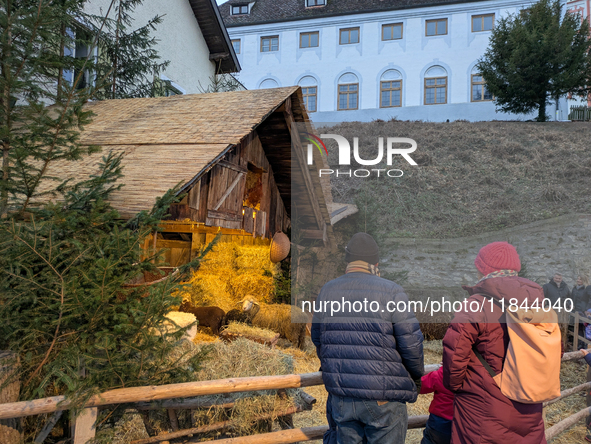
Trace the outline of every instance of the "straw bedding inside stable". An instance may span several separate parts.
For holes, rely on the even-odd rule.
[[[277,265],[270,262],[268,246],[243,246],[232,243],[219,243],[207,256],[193,276],[183,295],[185,299],[198,306],[218,306],[227,312],[232,309],[239,308],[239,302],[247,295],[252,295],[261,302],[270,302],[274,288],[274,276],[277,272]]]

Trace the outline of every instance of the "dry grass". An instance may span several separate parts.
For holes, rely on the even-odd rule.
[[[242,246],[232,243],[218,243],[206,257],[190,281],[186,291],[182,296],[196,306],[206,306],[211,305],[221,307],[225,312],[238,307],[239,303],[245,296],[250,294],[262,302],[270,302],[274,288],[274,281],[273,277],[277,272],[277,265],[270,262],[268,246]]]
[[[257,337],[266,340],[270,340],[274,339],[277,335],[277,333],[271,330],[270,330],[248,325],[243,323],[234,322],[230,322],[225,330],[231,333],[240,334],[246,336]]]
[[[546,415],[546,428],[551,426],[586,407],[585,398],[586,391],[571,396],[548,407]],[[561,390],[567,389],[586,382],[586,374],[588,366],[582,359],[581,361],[572,361],[563,363],[561,369]],[[585,442],[584,439],[586,432],[584,421],[581,421],[563,433],[553,440],[551,444],[568,444],[576,442]]]
[[[335,199],[347,203],[361,203],[360,214],[367,211],[367,223],[383,234],[396,237],[425,237],[442,238],[477,234],[575,212],[587,213],[591,211],[591,195],[587,191],[591,183],[591,159],[588,154],[591,126],[585,123],[469,122],[436,123],[387,121],[366,123],[352,122],[331,127],[329,131],[349,138],[358,137],[361,157],[365,159],[375,159],[378,137],[394,136],[407,137],[417,140],[418,148],[411,156],[420,166],[412,167],[398,155],[391,166],[386,165],[386,158],[382,163],[370,168],[401,168],[405,175],[399,179],[387,178],[355,178],[330,176]],[[328,140],[329,164],[338,168],[336,142]],[[351,165],[352,169],[366,167]]]
[[[196,380],[210,380],[231,377],[236,377],[315,372],[319,370],[320,363],[311,340],[307,337],[304,351],[296,348],[272,349],[241,338],[227,345],[214,337],[213,349],[204,367],[196,376]],[[190,420],[199,425],[209,424],[230,418],[239,421],[239,426],[233,435],[243,435],[267,432],[264,424],[253,423],[252,418],[259,414],[278,411],[299,402],[298,390],[289,390],[290,400],[278,401],[274,391],[260,392],[255,396],[250,393],[236,394],[236,408],[228,412],[215,409],[202,412],[191,419],[187,413],[179,413],[179,422],[187,428]],[[326,425],[326,407],[327,393],[323,386],[306,387],[306,392],[318,400],[313,409],[293,415],[295,428]],[[580,393],[554,404],[547,408],[547,428],[585,407],[585,395]],[[115,444],[122,444],[132,439],[146,437],[142,421],[137,413],[131,411],[116,425],[116,437]],[[583,361],[563,363],[561,374],[561,384],[563,390],[585,382],[587,366]],[[553,444],[564,444],[583,441],[585,434],[585,424],[581,422],[552,441]],[[425,364],[437,364],[441,362],[442,352],[442,341],[425,341],[424,346]],[[409,416],[427,414],[432,397],[431,395],[420,395],[416,403],[407,405]],[[168,419],[164,411],[150,412],[150,418],[153,426],[159,431],[169,431]],[[406,444],[420,444],[422,436],[422,429],[408,430]],[[201,341],[196,350],[211,345]],[[319,439],[312,444],[322,444]],[[273,430],[279,429],[276,422]]]

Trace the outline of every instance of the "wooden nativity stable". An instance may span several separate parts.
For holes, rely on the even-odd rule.
[[[297,212],[298,224],[304,237],[328,246],[333,243],[329,212],[324,194],[328,188],[321,184],[316,166],[305,165],[304,147],[297,145],[292,157],[291,132],[297,130],[293,123],[303,123],[311,128],[303,103],[300,87],[151,98],[112,100],[93,103],[86,106],[94,113],[93,122],[86,126],[81,136],[82,145],[102,145],[102,152],[66,166],[60,165],[60,176],[82,177],[95,171],[102,157],[110,150],[124,153],[122,188],[112,194],[111,203],[126,219],[141,211],[151,209],[157,198],[180,183],[184,199],[170,209],[170,217],[161,224],[163,231],[146,240],[145,248],[166,248],[167,262],[173,266],[186,263],[220,231],[223,240],[244,244],[268,244],[276,232],[285,232],[290,228],[293,210],[292,191],[298,194]]]

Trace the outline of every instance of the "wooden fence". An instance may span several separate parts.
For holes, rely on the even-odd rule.
[[[591,121],[591,108],[584,106],[571,106],[571,110],[567,118],[572,121]]]
[[[101,406],[132,403],[139,410],[159,408],[180,409],[209,408],[212,404],[207,404],[195,397],[209,395],[218,395],[265,390],[282,390],[290,388],[303,388],[323,384],[321,371],[315,373],[238,378],[130,388],[111,390],[90,398],[78,418],[73,428],[74,444],[84,444],[95,437],[95,426],[98,410]],[[35,442],[41,444],[63,411],[71,408],[71,404],[63,395],[35,400],[0,404],[0,421],[35,415],[53,413]],[[285,444],[321,439],[328,426],[320,426],[283,431],[212,441],[218,444]],[[226,428],[231,425],[231,420],[225,422],[191,429],[179,430],[133,442],[132,444],[145,444],[162,442],[189,435],[196,435]],[[546,430],[546,440],[552,439],[591,413],[591,407],[588,407]],[[546,403],[546,406],[579,392],[591,389],[591,381],[561,392],[560,397]],[[429,415],[409,416],[408,429],[424,427]],[[577,351],[564,354],[562,362],[583,358],[583,353]],[[302,410],[295,407],[275,416],[289,415]],[[437,370],[440,365],[426,365],[425,373]],[[221,400],[220,405],[231,406],[232,399]],[[258,419],[270,419],[272,415],[267,415]],[[187,442],[196,443],[203,441],[196,439]],[[591,371],[588,375],[588,381],[591,375]]]

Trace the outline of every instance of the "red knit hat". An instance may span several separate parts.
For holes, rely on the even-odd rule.
[[[495,271],[504,270],[513,270],[519,272],[521,269],[521,265],[519,256],[514,246],[506,242],[493,242],[481,248],[474,262],[477,269],[485,276]]]

